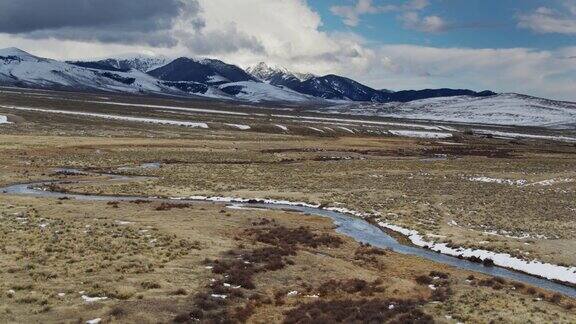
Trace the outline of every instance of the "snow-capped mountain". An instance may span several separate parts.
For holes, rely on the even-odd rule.
[[[233,82],[252,81],[258,81],[258,80],[237,66],[228,64],[218,60],[208,59],[197,60],[189,58],[181,57],[171,62],[166,65],[148,72],[148,74],[161,80],[170,81],[186,81],[197,82],[207,84],[216,85]]]
[[[298,76],[287,69],[282,67],[269,67],[266,63],[262,62],[254,66],[249,67],[246,71],[256,78],[264,82],[272,85],[289,89],[293,90],[297,88],[302,83],[303,79],[302,80],[303,75],[301,74]]]
[[[126,55],[119,57],[106,59],[95,61],[75,61],[67,62],[75,65],[89,68],[106,69],[114,71],[127,71],[131,69],[137,70],[145,73],[163,66],[167,64],[171,61],[169,58],[162,56],[153,56],[138,54],[136,55]]]
[[[300,82],[305,81],[315,76],[313,74],[292,72],[286,68],[281,66],[276,66],[272,67],[264,62],[261,62],[256,65],[248,67],[245,71],[253,76],[261,80],[274,84],[277,82],[282,82],[282,80],[296,80]]]
[[[191,93],[206,95],[210,92],[214,94],[226,95],[241,100],[253,102],[314,102],[320,99],[299,93],[282,86],[262,81],[238,67],[234,65],[227,64],[221,61],[212,59],[203,59],[199,60],[183,57],[177,59],[162,67],[148,72],[148,74],[158,78],[165,85],[178,88],[183,91]]]
[[[294,73],[283,67],[272,67],[263,62],[248,68],[246,71],[258,79],[270,84],[287,88],[306,95],[325,99],[359,101],[381,101],[381,93],[378,91],[363,85],[353,80],[335,75],[329,75],[320,77],[310,74]]]
[[[181,58],[173,61],[148,73],[140,72],[161,63],[162,59],[157,60],[141,57],[130,59],[111,59],[89,62],[75,62],[71,63],[38,57],[16,48],[0,49],[0,85],[50,89],[117,92],[179,96],[199,96],[229,100],[234,99],[253,102],[276,101],[288,101],[292,102],[315,101],[315,98],[260,82],[238,67],[216,60],[196,60]]]
[[[323,113],[388,117],[480,124],[530,126],[546,127],[561,129],[576,129],[576,103],[557,101],[517,94],[508,93],[484,97],[459,96],[455,97],[432,98],[402,103],[397,102],[380,104],[354,103],[346,105],[334,106],[321,109]]]
[[[298,86],[292,89],[298,92],[326,99],[354,101],[377,102],[381,102],[385,100],[384,93],[366,86],[351,79],[335,75],[327,75],[320,77],[314,77],[303,82]]]
[[[74,65],[67,63],[35,56],[16,48],[0,49],[0,84],[14,86],[54,89],[79,90],[108,91],[134,93],[173,93],[170,88],[162,86],[155,78],[136,70],[124,71],[115,71],[91,69]]]
[[[427,98],[458,96],[466,95],[476,97],[494,95],[495,93],[489,91],[479,92],[475,92],[470,90],[444,89],[411,90],[394,92],[386,89],[378,90],[372,88],[364,85],[351,79],[336,75],[317,76],[310,74],[304,74],[292,72],[283,67],[272,67],[262,62],[254,66],[249,67],[246,71],[256,78],[270,84],[287,88],[306,95],[326,99],[346,101],[373,102],[405,102]]]

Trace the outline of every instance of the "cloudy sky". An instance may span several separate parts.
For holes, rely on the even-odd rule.
[[[142,53],[173,56],[214,57],[243,66],[263,61],[287,67],[297,71],[320,74],[335,73],[350,77],[374,87],[395,90],[446,87],[524,93],[552,98],[576,101],[576,0],[260,0],[0,0],[0,47],[18,47],[37,55],[61,59],[96,58],[131,53]]]

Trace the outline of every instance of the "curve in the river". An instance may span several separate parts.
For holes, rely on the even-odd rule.
[[[342,213],[314,207],[283,204],[255,202],[240,202],[240,206],[263,208],[273,210],[281,209],[301,212],[330,218],[337,227],[337,231],[354,239],[359,242],[366,243],[379,248],[387,248],[401,254],[417,256],[429,260],[463,269],[513,280],[576,298],[576,288],[549,280],[496,266],[487,267],[481,264],[438,253],[427,249],[402,244],[379,228],[360,218]],[[138,200],[161,201],[170,201],[174,203],[174,199],[169,199],[139,196],[116,196],[62,193],[38,189],[44,185],[62,183],[62,181],[51,181],[47,182],[41,182],[11,185],[0,189],[2,193],[12,195],[20,195],[53,198],[60,198],[67,197],[72,199],[88,201],[131,201]],[[206,200],[192,199],[178,199],[182,203],[191,203],[206,202]],[[132,178],[110,175],[112,180],[122,180],[137,179],[137,177]],[[79,171],[71,170],[78,174]]]

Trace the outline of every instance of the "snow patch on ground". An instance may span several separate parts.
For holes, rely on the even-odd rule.
[[[8,106],[0,106],[1,108],[18,110],[25,111],[30,111],[50,113],[63,114],[81,116],[85,116],[101,118],[105,119],[118,120],[137,122],[167,125],[186,126],[184,127],[199,128],[207,129],[209,128],[207,124],[202,122],[196,122],[173,120],[163,119],[145,118],[125,116],[102,114],[98,113],[94,113],[71,111],[56,110],[33,108],[22,107]]]
[[[354,131],[350,129],[345,127],[339,126],[338,128],[343,130],[352,134],[356,134],[355,133]]]
[[[323,133],[326,131],[313,127],[308,127],[308,128],[317,132]]]
[[[7,116],[1,115],[0,116],[0,124],[7,124],[11,122],[8,122]]]
[[[444,139],[453,137],[454,136],[450,133],[430,132],[421,131],[403,130],[390,130],[389,132],[394,135],[399,136],[406,137],[419,138],[440,139]]]
[[[540,262],[535,260],[531,261],[522,260],[505,253],[500,253],[484,250],[477,250],[466,248],[454,248],[448,247],[446,243],[438,243],[427,241],[416,231],[379,221],[378,225],[396,232],[408,237],[413,244],[420,247],[427,247],[431,250],[444,254],[458,257],[461,256],[466,258],[473,257],[477,257],[482,260],[489,259],[493,260],[495,265],[505,267],[553,280],[558,280],[571,283],[576,283],[576,266],[571,268]]]
[[[495,230],[491,231],[486,231],[482,232],[483,234],[497,236],[501,236],[509,238],[522,240],[526,239],[531,238],[531,235],[525,233],[520,236],[518,236],[510,235],[509,232],[505,231],[498,231]]]
[[[169,199],[176,200],[192,200],[205,201],[225,203],[252,203],[271,204],[293,206],[297,206],[313,208],[318,208],[321,206],[317,204],[312,204],[304,202],[296,202],[284,200],[266,199],[250,199],[234,197],[220,197],[198,196],[190,196],[186,197],[173,197]]]
[[[541,135],[526,134],[520,133],[516,133],[497,131],[490,130],[474,129],[473,132],[477,134],[488,135],[505,138],[523,139],[530,139],[545,140],[567,142],[572,143],[576,143],[576,137],[557,136]]]
[[[275,126],[279,128],[284,131],[288,131],[288,127],[287,127],[283,125],[276,124]]]
[[[518,180],[505,179],[493,178],[482,176],[478,177],[474,177],[468,179],[471,181],[476,182],[490,183],[505,184],[510,185],[523,186],[527,184],[527,180],[522,179]]]
[[[569,178],[561,178],[557,179],[551,179],[535,182],[528,185],[533,186],[551,186],[555,184],[562,183],[571,183],[576,181],[575,179]]]
[[[237,124],[225,124],[225,125],[236,128],[240,130],[250,130],[251,128],[251,127],[247,125]]]
[[[109,298],[107,297],[90,297],[86,295],[82,295],[81,297],[84,301],[86,303],[92,303],[101,301],[106,300]]]
[[[100,104],[107,105],[112,105],[130,107],[134,107],[151,108],[172,110],[193,112],[208,113],[221,114],[242,116],[246,116],[251,115],[247,113],[219,110],[214,109],[194,108],[173,106],[142,104],[131,103],[95,101],[81,100],[77,100],[83,102]]]
[[[363,125],[386,126],[392,126],[413,128],[420,129],[441,131],[442,129],[437,126],[423,125],[419,124],[405,123],[387,122],[379,121],[365,120],[342,118],[319,117],[303,116],[298,116],[277,114],[273,114],[272,117],[283,118],[295,119],[299,119],[311,121],[320,121],[342,123],[350,123]]]
[[[501,184],[521,187],[534,186],[551,186],[556,184],[567,183],[571,183],[576,181],[576,179],[570,178],[556,178],[539,181],[533,182],[529,182],[528,180],[522,179],[515,180],[513,179],[508,179],[494,178],[483,176],[474,177],[468,178],[469,181],[477,182]]]

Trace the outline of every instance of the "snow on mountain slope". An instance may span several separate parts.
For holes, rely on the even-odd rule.
[[[430,120],[480,124],[526,126],[537,126],[555,128],[576,128],[576,103],[556,101],[516,94],[502,94],[488,97],[471,97],[467,96],[435,98],[426,99],[404,103],[368,104],[352,104],[328,107],[320,111],[324,113],[342,113],[346,114]]]
[[[286,67],[276,66],[272,67],[268,65],[264,62],[261,62],[256,65],[247,68],[246,71],[255,77],[263,81],[272,81],[291,80],[295,80],[303,82],[315,76],[311,74],[290,72]],[[273,81],[269,83],[275,84]]]
[[[298,92],[327,99],[356,101],[373,102],[383,102],[385,99],[384,94],[379,91],[364,85],[351,79],[331,74],[325,76],[312,78],[303,82],[297,87],[292,89]]]
[[[95,61],[87,61],[69,62],[72,64],[89,68],[104,68],[108,67],[120,71],[125,71],[133,69],[146,73],[170,63],[170,59],[164,56],[151,56],[140,54],[132,55],[129,54],[111,58]]]
[[[323,76],[315,76],[311,74],[306,74],[294,73],[283,67],[272,67],[263,62],[254,66],[248,67],[246,71],[258,79],[273,85],[285,87],[300,93],[316,97],[330,100],[364,102],[376,102],[380,103],[395,102],[407,102],[426,98],[460,96],[466,95],[476,97],[495,95],[496,94],[490,91],[477,92],[465,89],[437,89],[407,90],[395,92],[388,90],[377,90],[348,78],[331,74]]]
[[[227,83],[220,86],[220,90],[239,99],[255,102],[275,101],[296,102],[301,102],[317,100],[316,98],[304,95],[286,88],[282,88],[265,83],[249,81],[243,81],[241,82]]]
[[[0,82],[5,85],[10,85],[43,88],[70,89],[79,90],[97,90],[134,93],[147,92],[170,92],[169,88],[161,86],[156,79],[144,73],[134,70],[126,72],[116,72],[90,69],[54,60],[37,57],[15,48],[0,49]]]
[[[91,62],[77,62],[73,64],[37,57],[15,48],[0,50],[0,84],[6,85],[52,89],[89,90],[109,91],[129,93],[146,93],[186,95],[191,95],[222,99],[237,99],[254,102],[269,101],[288,101],[301,102],[317,99],[289,90],[256,81],[252,81],[253,77],[237,67],[217,60],[204,60],[178,59],[155,71],[167,77],[168,80],[159,80],[152,75],[135,69],[123,70],[124,66],[118,65],[111,61]],[[242,80],[239,82],[232,82],[228,80]],[[193,81],[197,79],[205,82]]]
[[[254,77],[247,73],[239,67],[217,60],[207,59],[198,60],[184,57],[180,57],[166,65],[148,72],[148,74],[161,80],[167,81],[178,82],[184,81],[195,82],[213,85],[217,85],[229,82],[256,81]]]
[[[283,67],[272,67],[263,62],[248,68],[246,71],[258,79],[273,85],[288,88],[299,93],[314,97],[332,100],[371,101],[380,101],[384,100],[384,96],[378,91],[356,82],[350,79],[334,75],[330,75],[319,77],[309,74],[304,74],[294,73]]]
[[[34,56],[24,51],[14,47],[8,47],[10,48],[6,48],[0,49],[0,56],[5,57],[18,57],[25,60],[38,59],[40,58],[35,56]]]

